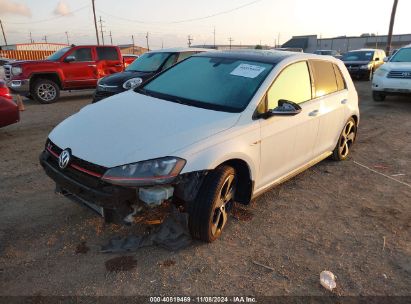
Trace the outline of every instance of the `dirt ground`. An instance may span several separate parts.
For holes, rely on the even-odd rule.
[[[43,148],[48,133],[62,120],[90,102],[92,96],[82,93],[67,93],[63,99],[52,105],[43,105],[26,100],[21,122],[0,130],[0,295],[285,295],[326,295],[330,293],[319,285],[319,273],[324,270],[331,270],[337,277],[336,295],[411,295],[411,188],[357,165],[356,162],[406,183],[411,184],[411,100],[403,97],[390,97],[384,102],[376,103],[371,100],[369,82],[357,82],[362,115],[358,141],[349,160],[341,163],[326,160],[286,183],[261,196],[247,208],[245,220],[240,216],[231,219],[221,239],[212,244],[195,243],[188,248],[177,252],[170,252],[160,248],[147,248],[125,255],[100,253],[99,248],[113,236],[130,234],[135,228],[106,226],[91,212],[54,193],[54,184],[44,173],[37,158]],[[268,266],[271,270],[257,264]]]

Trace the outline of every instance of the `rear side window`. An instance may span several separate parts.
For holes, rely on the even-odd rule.
[[[192,52],[183,52],[185,53],[180,53],[178,58],[177,62],[179,62],[193,55],[194,54],[196,53]]]
[[[286,100],[291,101],[295,103],[302,103],[311,99],[312,97],[311,81],[307,63],[304,61],[289,65],[283,70],[274,82],[268,92],[267,97],[268,105],[268,109],[271,110],[277,107],[279,100]]]
[[[91,48],[80,48],[76,50],[69,56],[73,56],[77,59],[74,61],[78,62],[81,62],[92,61],[92,53]]]
[[[337,86],[337,90],[340,91],[346,89],[346,84],[343,77],[341,72],[338,66],[337,66],[333,64],[335,74],[336,78]]]
[[[311,61],[311,65],[313,70],[315,89],[315,98],[327,95],[338,91],[336,76],[333,65],[331,62],[317,60]]]
[[[117,51],[115,48],[109,47],[97,47],[97,52],[98,60],[119,60]]]

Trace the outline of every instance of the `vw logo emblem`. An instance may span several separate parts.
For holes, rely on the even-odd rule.
[[[71,157],[70,149],[63,150],[59,157],[58,160],[59,167],[62,169],[65,169],[68,165],[70,161]]]

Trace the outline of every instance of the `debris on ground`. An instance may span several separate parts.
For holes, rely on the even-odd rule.
[[[157,226],[151,233],[144,235],[132,235],[125,237],[116,237],[110,240],[108,244],[102,247],[101,252],[106,253],[112,253],[136,251],[137,249],[150,246],[158,246],[171,251],[179,250],[190,245],[192,241],[188,228],[188,214],[179,212],[173,205],[172,211],[159,226]]]
[[[253,263],[254,264],[269,270],[274,271],[275,271],[275,269],[271,267],[260,263],[256,261],[252,261]]]
[[[171,203],[170,202],[166,202],[161,205],[161,206],[153,208],[150,208],[146,207],[139,210],[138,215],[134,215],[133,219],[134,219],[133,223],[137,223],[149,225],[160,225],[165,219],[170,212],[171,207]]]
[[[233,216],[236,220],[243,221],[251,221],[253,217],[253,213],[243,207],[238,206],[238,204],[234,204],[232,209],[231,212],[232,218]]]
[[[322,271],[320,275],[320,284],[325,288],[330,291],[332,291],[335,287],[336,289],[336,280],[335,282],[336,277],[335,276],[332,272],[328,271]]]
[[[170,267],[175,265],[177,263],[173,260],[170,259],[166,260],[159,264],[162,267]]]
[[[82,241],[84,242],[82,242],[78,245],[77,246],[75,250],[75,253],[78,254],[85,254],[90,250],[89,247],[86,246],[86,242]]]
[[[105,266],[107,271],[112,272],[129,271],[133,269],[137,266],[137,262],[134,258],[133,256],[122,256],[114,258],[113,258],[105,262]]]

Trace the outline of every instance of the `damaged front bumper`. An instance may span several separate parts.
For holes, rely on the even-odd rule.
[[[56,184],[56,192],[65,196],[73,201],[89,208],[104,218],[106,222],[125,223],[125,219],[131,214],[135,213],[135,206],[143,204],[147,205],[148,202],[143,202],[141,195],[149,193],[156,193],[160,192],[165,194],[159,196],[161,201],[170,200],[183,203],[188,203],[195,199],[207,171],[196,172],[182,175],[177,178],[171,185],[167,185],[139,188],[129,188],[110,184],[101,180],[101,178],[88,174],[74,166],[63,169],[59,168],[57,156],[46,150],[40,154],[40,162],[46,173]],[[153,205],[159,205],[157,200]]]

